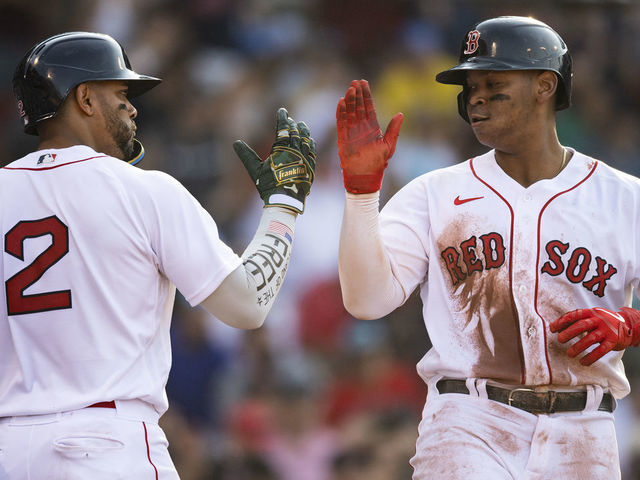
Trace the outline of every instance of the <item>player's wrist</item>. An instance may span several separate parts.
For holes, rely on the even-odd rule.
[[[364,194],[354,194],[346,191],[345,206],[345,216],[347,211],[351,214],[356,215],[362,219],[369,219],[364,223],[368,225],[367,229],[374,229],[378,222],[380,195],[380,191],[376,192]]]
[[[384,172],[373,174],[353,174],[343,170],[343,180],[345,188],[349,192],[355,194],[364,194],[378,192],[381,188],[384,175]]]
[[[629,307],[621,307],[620,313],[625,319],[627,323],[629,323],[632,332],[631,337],[631,345],[635,347],[640,346],[640,311]]]
[[[271,219],[280,221],[292,227],[295,223],[296,218],[298,217],[298,213],[293,210],[289,208],[277,205],[273,205],[269,206],[265,206],[263,210],[263,217]]]
[[[270,195],[266,195],[263,199],[265,203],[265,208],[276,208],[276,207],[288,210],[297,214],[301,214],[304,212],[305,202],[300,200],[296,198],[285,194],[279,193],[274,193]]]

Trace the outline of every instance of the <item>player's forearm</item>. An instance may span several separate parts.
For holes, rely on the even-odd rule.
[[[269,207],[264,209],[261,220],[253,239],[242,254],[243,264],[226,278],[214,293],[203,302],[205,309],[226,323],[237,328],[253,329],[261,326],[270,310],[283,283],[291,253],[294,227],[297,215],[290,210],[280,207]]]
[[[359,195],[347,193],[340,239],[339,258],[339,273],[343,299],[345,307],[354,317],[362,319],[372,319],[379,318],[389,313],[404,302],[403,290],[395,279],[380,234],[378,220],[379,192]]]

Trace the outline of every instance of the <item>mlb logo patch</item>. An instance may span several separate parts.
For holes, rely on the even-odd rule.
[[[37,162],[37,166],[45,163],[52,163],[55,161],[57,154],[53,154],[47,153],[49,154],[44,154],[40,156]]]

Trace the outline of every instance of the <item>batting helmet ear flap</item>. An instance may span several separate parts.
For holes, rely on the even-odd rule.
[[[468,123],[470,122],[467,112],[467,102],[468,96],[466,87],[463,87],[463,91],[458,94],[457,98],[458,106],[458,110],[461,117]]]

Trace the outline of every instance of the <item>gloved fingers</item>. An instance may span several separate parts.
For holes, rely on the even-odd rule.
[[[345,95],[346,110],[347,118],[347,125],[352,125],[357,122],[356,109],[356,86],[350,86]]]
[[[367,80],[361,80],[363,98],[364,106],[366,114],[366,118],[371,121],[377,122],[377,117],[369,84]]]
[[[597,343],[600,344],[606,337],[598,330],[593,330],[582,338],[577,342],[570,347],[567,351],[568,356],[575,357]]]
[[[299,121],[301,122],[297,122],[297,128],[299,132],[300,136],[302,142],[308,142],[310,137],[310,132],[308,127],[304,121]]]
[[[300,134],[296,122],[289,116],[287,120],[288,125],[289,139],[289,146],[296,150],[300,150],[300,144],[301,146],[300,138]]]
[[[347,139],[347,127],[348,119],[346,101],[344,97],[341,97],[337,105],[336,112],[337,130],[338,142],[345,142]]]
[[[236,154],[240,159],[254,182],[257,180],[259,171],[262,161],[255,151],[242,140],[238,140],[233,143],[233,148]]]
[[[276,139],[274,145],[284,146],[288,146],[290,142],[289,122],[289,118],[288,113],[286,109],[281,107],[278,110],[276,114]]]
[[[357,82],[356,87],[355,102],[356,100],[356,116],[357,120],[366,120],[366,114],[363,95],[363,91],[361,82]]]
[[[602,357],[608,353],[613,349],[613,342],[605,341],[581,359],[580,358],[580,363],[585,366],[589,366]]]
[[[593,318],[586,318],[588,319],[583,319],[571,324],[563,330],[558,333],[558,340],[560,343],[564,343],[570,340],[583,333],[592,331],[597,328],[597,324]]]
[[[566,328],[570,325],[574,323],[583,318],[591,316],[590,309],[581,309],[568,312],[563,315],[549,324],[550,332],[555,333]]]
[[[301,146],[301,150],[305,158],[309,163],[311,168],[315,170],[315,161],[316,157],[315,144],[314,140],[310,136],[310,132],[306,124],[302,121],[297,123],[298,130],[300,133]]]
[[[389,152],[388,156],[389,158],[394,154],[396,147],[397,139],[399,135],[400,129],[403,122],[403,114],[398,112],[392,119],[388,125],[384,135],[384,142],[388,144]]]

